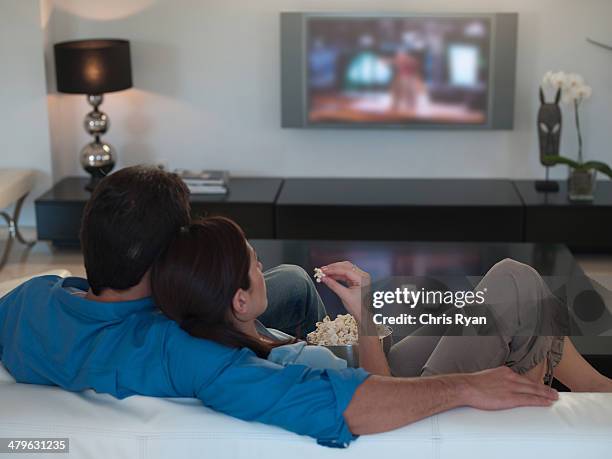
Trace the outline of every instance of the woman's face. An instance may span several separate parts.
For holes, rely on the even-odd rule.
[[[262,271],[262,265],[258,259],[257,254],[251,245],[247,241],[247,245],[250,256],[250,266],[249,270],[250,286],[247,292],[250,298],[249,301],[251,310],[249,315],[251,315],[255,318],[262,314],[267,309],[267,298],[266,287]]]

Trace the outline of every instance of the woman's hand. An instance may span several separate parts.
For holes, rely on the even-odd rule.
[[[361,327],[362,321],[362,301],[363,295],[370,295],[364,288],[370,287],[371,279],[369,274],[348,261],[344,261],[321,267],[322,272],[326,275],[320,280],[339,296],[346,309],[355,319]],[[382,343],[378,336],[370,336],[360,330],[359,335],[359,365],[372,374],[390,376],[391,374],[386,357],[383,351]]]
[[[362,298],[363,288],[369,286],[371,281],[370,275],[349,261],[342,261],[321,267],[322,272],[326,275],[320,279],[329,288],[338,295],[347,311],[360,323],[361,319]]]

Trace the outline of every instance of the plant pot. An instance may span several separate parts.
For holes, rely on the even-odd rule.
[[[591,201],[594,199],[594,195],[596,183],[596,175],[597,171],[593,169],[590,170],[570,169],[568,180],[568,196],[571,201]]]

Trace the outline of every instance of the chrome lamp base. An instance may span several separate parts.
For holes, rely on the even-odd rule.
[[[84,120],[84,127],[87,132],[94,137],[94,141],[84,146],[80,153],[81,164],[85,171],[91,175],[91,179],[85,189],[92,191],[100,180],[102,178],[109,174],[114,167],[116,154],[115,150],[111,145],[101,141],[100,136],[107,132],[110,125],[110,121],[107,115],[98,109],[103,100],[103,96],[101,95],[88,95],[87,100],[94,109],[87,114]]]

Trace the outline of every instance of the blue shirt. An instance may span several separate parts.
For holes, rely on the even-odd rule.
[[[369,376],[363,369],[315,369],[302,365],[283,365],[259,358],[250,350],[229,348],[207,340],[192,337],[158,311],[151,298],[132,301],[109,303],[92,301],[71,293],[75,289],[87,292],[89,285],[85,279],[42,276],[28,281],[0,299],[0,358],[7,369],[18,382],[53,385],[72,391],[89,389],[123,398],[135,394],[165,397],[197,397],[208,407],[241,419],[275,425],[297,433],[314,437],[320,444],[343,447],[356,437],[348,429],[343,414],[357,387]]]

